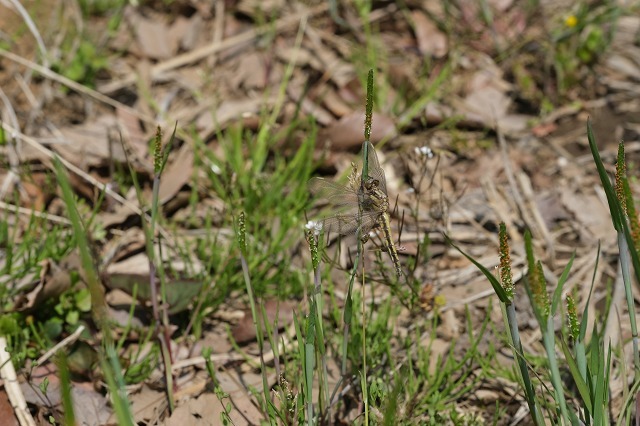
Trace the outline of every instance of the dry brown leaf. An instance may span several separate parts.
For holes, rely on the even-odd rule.
[[[137,213],[132,211],[131,208],[121,204],[115,204],[112,211],[104,212],[100,214],[100,223],[107,229],[118,226],[124,223],[134,216],[139,217]]]
[[[149,149],[148,138],[141,126],[139,118],[130,111],[123,108],[117,108],[115,112],[123,138],[127,143],[127,147],[131,149],[134,159],[142,160],[147,158]]]
[[[52,144],[53,149],[70,162],[82,168],[94,167],[114,163],[112,162],[124,163],[126,159],[124,152],[119,140],[110,140],[108,136],[111,129],[118,129],[118,122],[115,114],[99,114],[95,120],[89,120],[78,126],[63,127],[60,130],[65,139],[60,143]]]
[[[457,83],[464,82],[463,99],[461,103],[455,99],[452,102],[456,108],[458,114],[463,115],[468,123],[494,129],[496,123],[506,116],[512,103],[511,98],[506,94],[513,87],[503,79],[503,73],[492,58],[481,53],[476,53],[468,58],[477,70],[470,76],[457,76]]]
[[[36,367],[31,373],[30,378],[31,382],[24,382],[20,384],[21,389],[28,403],[36,406],[56,409],[60,408],[61,402],[60,383],[57,370],[54,364],[50,363]],[[104,396],[95,391],[92,384],[87,382],[79,383],[72,382],[72,396],[74,411],[78,424],[93,426],[104,425],[112,415],[112,410],[108,407],[108,402]],[[46,378],[48,382],[45,394],[40,386]]]
[[[131,403],[131,411],[133,415],[135,423],[148,423],[151,419],[156,418],[164,411],[167,405],[166,395],[164,392],[156,391],[145,385],[143,385],[140,391],[129,395],[129,400]],[[117,424],[116,418],[111,415],[110,424]]]
[[[522,114],[507,114],[498,119],[498,125],[501,132],[505,135],[514,137],[522,135],[524,133],[529,131],[529,123],[532,118],[531,116]]]
[[[175,43],[175,49],[174,53],[176,53],[179,47],[187,51],[194,48],[202,35],[203,25],[203,20],[200,14],[195,14],[188,18],[184,16],[178,16],[170,27],[169,33],[169,37],[172,43],[173,48]]]
[[[511,102],[510,98],[502,91],[494,87],[488,86],[474,91],[465,99],[464,104],[468,112],[467,114],[470,119],[476,119],[482,123],[485,127],[493,128],[495,121],[503,117],[506,113]]]
[[[226,404],[226,401],[220,401],[216,395],[211,393],[205,393],[196,398],[189,399],[183,404],[178,406],[171,416],[166,421],[165,426],[179,426],[192,425],[197,426],[202,425],[213,426],[222,424],[221,414],[225,412],[224,404]],[[248,424],[246,421],[238,424]]]
[[[112,290],[106,296],[106,300],[108,305],[107,310],[107,317],[113,324],[129,331],[129,337],[135,339],[138,334],[137,334],[136,330],[144,329],[145,325],[141,319],[136,316],[131,316],[130,308],[135,303],[130,295],[120,290]],[[125,301],[125,296],[127,296],[127,300]],[[115,292],[117,295],[113,296]]]
[[[15,417],[13,408],[10,402],[7,394],[4,389],[0,389],[0,419],[2,419],[2,424],[5,426],[19,426],[18,420]]]
[[[573,213],[576,221],[576,226],[580,231],[582,235],[583,241],[594,241],[604,239],[611,234],[612,229],[607,208],[603,205],[598,197],[594,194],[577,193],[574,189],[566,188],[561,194],[562,203],[567,211]]]
[[[246,117],[257,114],[265,103],[269,104],[276,98],[267,99],[259,98],[257,99],[227,100],[222,102],[215,112],[208,110],[202,113],[196,121],[196,126],[199,131],[200,136],[203,140],[207,140],[214,134],[216,130],[221,129],[226,127],[231,120],[239,120]]]
[[[185,311],[196,299],[199,294],[203,291],[204,285],[203,281],[194,279],[189,279],[171,278],[167,278],[164,286],[169,314],[174,314]],[[105,278],[110,289],[117,289],[132,295],[135,293],[138,299],[143,302],[151,300],[152,293],[150,287],[150,282],[151,278],[147,275],[142,275],[127,273],[122,274],[113,274]],[[158,279],[155,280],[158,290],[161,287]]]
[[[255,425],[260,424],[264,418],[252,398],[249,390],[259,388],[262,384],[262,375],[251,372],[241,372],[238,370],[227,369],[217,373],[216,377],[221,388],[225,392],[229,394],[232,404],[234,408],[230,414],[235,425],[238,419],[241,424],[245,424],[242,419],[250,424]],[[267,378],[270,387],[275,381],[275,376]]]
[[[320,132],[319,139],[327,141],[334,150],[353,150],[361,147],[364,137],[364,121],[365,115],[363,111],[356,111],[344,117],[327,128]],[[385,115],[378,113],[373,113],[371,133],[371,142],[374,144],[384,139],[391,139],[397,135],[395,124],[391,118]]]
[[[442,123],[445,119],[450,117],[454,114],[451,108],[446,105],[440,103],[434,102],[429,102],[426,106],[424,111],[424,115],[426,119],[428,124],[438,124]]]
[[[102,265],[107,265],[130,257],[138,253],[144,249],[146,243],[144,233],[139,227],[131,227],[121,233],[118,237],[107,242],[103,247],[101,255],[102,261]]]
[[[137,253],[137,254],[122,260],[116,263],[111,263],[105,271],[107,275],[126,274],[145,276],[149,276],[149,259],[146,253]]]
[[[363,89],[361,83],[354,75],[352,78],[346,81],[344,85],[338,87],[337,92],[341,99],[348,104],[352,105],[356,108],[361,108],[362,104],[362,100],[364,97]]]
[[[243,88],[248,90],[253,89],[264,89],[267,84],[267,71],[265,61],[263,55],[258,52],[252,52],[239,57],[238,60],[235,72],[230,81],[231,87],[235,89]]]
[[[185,143],[177,154],[163,172],[160,180],[159,199],[160,204],[163,205],[175,196],[183,186],[189,182],[193,173],[193,165],[194,155],[192,146]]]
[[[547,228],[552,229],[555,223],[562,220],[570,220],[571,218],[561,201],[559,194],[552,192],[545,193],[536,194],[535,200],[538,209]]]
[[[37,367],[30,373],[30,382],[22,382],[20,386],[26,401],[31,404],[39,406],[55,407],[61,403],[60,386],[57,369],[53,363],[48,363]],[[46,393],[43,393],[40,386],[46,378],[48,385],[46,388]]]
[[[193,49],[197,46],[200,39],[204,33],[203,31],[204,27],[204,22],[202,14],[194,14],[187,22],[186,32],[183,33],[180,40],[180,46],[183,50],[188,51]]]
[[[125,17],[135,34],[140,55],[146,58],[153,59],[170,59],[175,53],[179,41],[170,36],[169,27],[160,18],[150,19],[143,16],[139,13],[137,8],[126,7]]]
[[[445,56],[448,52],[448,42],[447,37],[421,10],[414,10],[411,14],[414,25],[414,29],[419,51],[425,56],[432,56],[438,58]]]
[[[119,262],[110,264],[106,269],[107,274],[130,274],[149,275],[149,263],[147,253],[137,253],[132,256],[126,258],[122,258]],[[179,253],[168,244],[164,244],[161,252],[156,246],[156,253],[157,259],[161,257],[167,262],[171,261],[171,270],[180,273],[190,271],[193,273],[199,273],[203,268],[202,263],[195,256],[186,263]],[[134,242],[134,246],[130,248],[133,249],[137,246],[138,242]]]
[[[80,271],[81,267],[80,260],[77,251],[73,251],[57,264],[49,260],[41,262],[42,269],[39,281],[35,287],[28,293],[16,299],[16,304],[13,308],[21,312],[31,312],[39,307],[44,302],[52,298],[56,298],[65,291],[71,287],[71,280],[69,275],[71,271]]]
[[[323,85],[325,86],[316,89],[316,93],[322,93],[322,102],[325,107],[332,112],[335,116],[340,117],[350,114],[353,110],[333,89],[328,87],[328,85]]]
[[[326,126],[334,121],[334,117],[321,106],[316,103],[312,98],[305,93],[304,86],[306,83],[306,78],[294,78],[288,86],[287,84],[287,93],[291,100],[297,104],[300,104],[304,112],[314,117],[317,123]]]
[[[277,318],[279,328],[286,327],[293,319],[293,307],[291,303],[285,302],[280,302],[273,300],[269,300],[264,303],[264,308],[270,325],[273,326]],[[237,323],[232,329],[232,334],[237,343],[243,344],[247,343],[256,338],[256,330],[254,325],[252,316],[250,311],[246,310],[244,318]]]
[[[21,184],[23,191],[20,192],[20,206],[39,211],[43,210],[46,204],[47,199],[51,197],[51,194],[45,194],[47,176],[43,173],[31,173],[28,180],[22,180]]]
[[[112,290],[117,289],[132,295],[135,289],[139,300],[145,302],[151,300],[149,259],[145,253],[139,253],[119,262],[108,265],[103,276],[106,285]],[[185,310],[202,290],[205,283],[199,280],[171,276],[167,276],[166,287],[166,296],[169,307],[169,313],[173,314]],[[188,269],[184,262],[176,260],[171,263],[172,271],[178,274]],[[195,258],[189,265],[189,272],[197,272],[202,266]],[[164,256],[173,252],[169,248],[163,248]]]
[[[112,414],[112,409],[110,408],[108,400],[94,389],[92,384],[87,382],[81,383],[73,383],[72,392],[73,405],[77,424],[89,426],[100,426],[106,424]]]

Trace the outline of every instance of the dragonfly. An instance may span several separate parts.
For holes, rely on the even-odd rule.
[[[393,263],[397,276],[403,276],[397,249],[392,238],[389,214],[389,199],[387,193],[385,174],[378,160],[377,155],[371,143],[367,141],[367,151],[368,169],[367,176],[358,173],[356,165],[352,164],[353,168],[347,185],[342,185],[326,179],[318,177],[312,178],[309,183],[310,189],[312,193],[336,208],[345,211],[324,219],[322,226],[325,232],[340,235],[348,235],[356,233],[360,238],[363,244],[369,240],[369,232],[374,229],[381,229],[384,243],[383,250],[388,252]]]

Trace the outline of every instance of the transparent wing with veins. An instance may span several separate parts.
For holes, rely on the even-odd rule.
[[[386,195],[387,193],[386,180],[383,168],[381,167],[375,150],[370,142],[367,142],[368,148],[368,176],[378,182],[378,188]]]
[[[348,235],[356,233],[359,227],[361,238],[366,239],[370,230],[377,225],[380,211],[376,210],[373,202],[365,197],[365,199],[362,203],[362,214],[358,219],[359,211],[358,207],[359,199],[358,192],[349,185],[341,185],[331,181],[321,178],[312,178],[309,185],[312,192],[321,199],[326,201],[333,207],[343,210],[343,211],[323,220],[323,226],[325,232],[340,235]]]
[[[358,222],[358,212],[339,214],[328,218],[323,221],[323,228],[328,235],[332,234],[345,236],[355,234],[360,230],[360,237],[363,241],[367,241],[369,237],[369,233],[374,227],[378,226],[379,213],[371,211],[372,212],[364,212]]]
[[[319,177],[314,177],[309,182],[309,186],[312,193],[332,206],[341,207],[358,208],[358,194],[356,190],[348,185],[344,185]]]

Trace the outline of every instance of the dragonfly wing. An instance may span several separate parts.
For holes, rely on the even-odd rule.
[[[358,197],[356,192],[348,186],[339,184],[335,182],[319,177],[314,177],[309,182],[309,187],[312,193],[321,199],[326,201],[331,204],[337,206],[346,206],[357,207],[358,203]]]
[[[368,146],[368,176],[378,181],[378,187],[386,194],[387,194],[385,173],[378,160],[376,152],[372,144],[368,140],[366,143]]]
[[[360,227],[361,234],[368,233],[378,222],[379,212],[364,212],[358,222],[358,212],[353,212],[351,213],[340,214],[328,218],[323,221],[323,229],[326,234],[348,235],[356,233]]]

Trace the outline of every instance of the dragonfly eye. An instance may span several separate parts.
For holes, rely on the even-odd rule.
[[[365,188],[368,190],[375,189],[379,187],[379,180],[369,177],[365,183]]]

